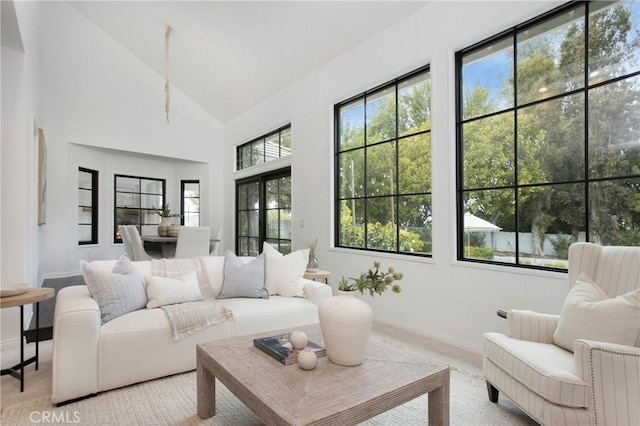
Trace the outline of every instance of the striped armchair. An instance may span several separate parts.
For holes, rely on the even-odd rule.
[[[572,352],[554,344],[554,333],[560,320],[560,315],[541,314],[530,311],[509,310],[507,314],[507,334],[488,332],[483,337],[483,368],[490,400],[497,403],[500,391],[509,398],[538,423],[545,425],[640,425],[640,335],[636,339],[635,344],[630,346],[582,339],[575,340]],[[589,243],[575,243],[569,249],[569,283],[572,288],[580,274],[585,273],[611,298],[619,296],[640,288],[640,247],[604,247]],[[637,319],[640,329],[640,315]]]

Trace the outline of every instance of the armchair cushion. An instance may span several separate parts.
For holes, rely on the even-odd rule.
[[[567,296],[562,309],[559,322],[553,336],[555,344],[572,352],[575,339],[585,339],[633,346],[638,344],[640,329],[640,289],[610,299],[584,272],[579,277]]]
[[[514,378],[536,394],[553,403],[568,407],[588,407],[588,391],[586,383],[575,373],[575,363],[573,354],[553,344],[546,344],[510,338],[500,333],[489,332],[484,334],[483,349],[486,358],[503,370],[506,375]]]

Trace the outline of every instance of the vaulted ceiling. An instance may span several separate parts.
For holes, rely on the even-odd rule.
[[[165,76],[165,26],[172,27],[169,45],[170,80],[173,87],[178,88],[219,121],[226,122],[328,61],[336,57],[423,6],[425,2],[413,1],[106,1],[71,1],[73,7],[129,50],[160,75]]]

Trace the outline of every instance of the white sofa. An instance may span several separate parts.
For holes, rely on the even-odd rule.
[[[87,286],[71,286],[60,290],[57,296],[54,318],[52,400],[53,404],[59,404],[108,390],[152,379],[196,369],[196,344],[213,340],[283,329],[293,329],[300,326],[318,323],[317,307],[320,302],[332,296],[331,287],[323,283],[303,279],[305,297],[271,296],[267,299],[237,298],[219,300],[223,305],[232,311],[233,318],[214,325],[177,341],[173,341],[172,330],[166,314],[161,308],[135,310],[101,325],[101,315],[98,303],[92,298]],[[211,298],[219,292],[222,285],[224,260],[223,255],[198,258],[203,268],[197,271],[200,288],[204,298]],[[152,274],[151,261],[132,262],[143,276]],[[115,261],[95,261],[90,264],[110,272]]]

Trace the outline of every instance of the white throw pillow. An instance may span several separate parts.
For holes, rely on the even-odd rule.
[[[575,339],[583,339],[634,346],[639,344],[638,340],[640,331],[640,289],[610,299],[584,272],[579,277],[567,296],[562,309],[559,322],[553,336],[555,344],[572,352]]]
[[[224,264],[225,256],[206,256],[199,258],[203,269],[207,276],[209,287],[208,291],[201,287],[201,292],[205,298],[214,298],[218,296],[221,290],[224,276]]]
[[[102,324],[129,312],[143,308],[147,302],[143,279],[125,253],[115,264],[111,271],[102,269],[82,260],[80,262],[81,269],[84,280],[92,296],[99,305]]]
[[[166,305],[202,300],[203,298],[200,290],[196,272],[193,271],[188,273],[174,278],[157,276],[145,276],[146,287],[148,299],[146,307],[150,309]]]
[[[263,248],[263,253],[266,257],[266,287],[270,295],[276,294],[289,297],[304,297],[303,277],[308,263],[309,249],[299,250],[284,256],[268,243],[264,241]]]

